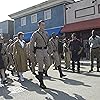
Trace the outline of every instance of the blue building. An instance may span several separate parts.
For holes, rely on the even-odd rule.
[[[14,21],[10,20],[7,20],[0,22],[0,34],[2,34],[4,38],[8,39],[13,37],[14,33]]]
[[[66,25],[66,5],[68,5],[75,2],[73,1],[75,0],[49,0],[47,1],[46,1],[37,5],[33,6],[28,8],[12,14],[8,16],[10,16],[13,20],[14,18],[14,25],[15,33],[16,35],[19,31],[23,31],[25,34],[25,39],[28,40],[29,40],[30,37],[32,33],[33,32],[38,28],[37,23],[40,20],[44,20],[46,24],[46,32],[47,30],[49,35],[53,32],[57,32],[55,33],[59,34],[61,29],[64,25],[65,23]]]

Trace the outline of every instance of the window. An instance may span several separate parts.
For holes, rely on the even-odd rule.
[[[52,19],[51,18],[51,9],[44,11],[44,20]]]
[[[37,21],[37,14],[33,14],[32,16],[31,14],[31,21],[32,23],[36,23]]]
[[[26,25],[26,17],[22,17],[24,18],[21,18],[21,26],[22,26]]]
[[[100,3],[98,6],[98,13],[100,13]]]
[[[0,35],[2,33],[2,29],[0,29]]]

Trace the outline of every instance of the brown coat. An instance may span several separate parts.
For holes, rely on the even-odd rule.
[[[19,41],[20,40],[17,40],[14,45],[13,49],[13,53],[15,61],[16,70],[19,72],[24,72],[28,70],[27,65],[27,60],[26,49],[25,48],[26,44],[24,43],[25,44],[23,49]]]

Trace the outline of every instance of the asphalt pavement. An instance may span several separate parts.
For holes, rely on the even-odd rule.
[[[47,87],[48,88],[44,90],[39,87],[38,81],[33,74],[29,71],[25,72],[24,75],[25,80],[26,81],[22,82],[19,81],[17,76],[12,76],[10,72],[7,71],[7,73],[9,73],[8,79],[7,79],[9,83],[10,84],[6,85],[5,86],[0,83],[0,100],[100,100],[100,72],[96,72],[96,65],[95,63],[94,71],[90,73],[88,72],[90,68],[90,61],[81,61],[81,72],[80,74],[76,72],[74,73],[73,74],[71,70],[67,70],[63,68],[65,67],[63,60],[62,63],[62,68],[63,72],[66,76],[64,78],[60,78],[59,75],[58,70],[53,70],[53,66],[51,66],[48,72],[49,76],[50,77],[44,77],[44,82]],[[37,72],[37,68],[36,66],[36,70]]]

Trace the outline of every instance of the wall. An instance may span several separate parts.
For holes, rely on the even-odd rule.
[[[0,29],[2,32],[3,33],[8,33],[8,21],[2,21],[4,22],[0,22]]]
[[[54,27],[63,26],[64,24],[64,15],[63,6],[64,8],[63,3],[62,5],[56,6],[51,8],[51,14],[52,12],[51,17],[51,19],[49,20],[44,21],[46,22],[46,29]],[[25,16],[26,18],[26,25],[25,26],[21,26],[21,18],[15,19],[15,33],[20,32],[18,31],[28,32],[35,31],[38,27],[37,28],[37,23],[31,23],[31,15],[33,14]],[[39,21],[41,18],[43,21],[44,17],[44,11],[47,9],[37,12],[37,20]]]
[[[66,14],[67,24],[72,23],[78,22],[81,21],[93,19],[98,18],[100,18],[100,13],[98,13],[98,5],[100,4],[100,0],[84,0],[79,2],[78,2],[68,5],[66,5]]]
[[[8,32],[10,35],[10,37],[13,37],[14,33],[14,21],[8,21]]]

